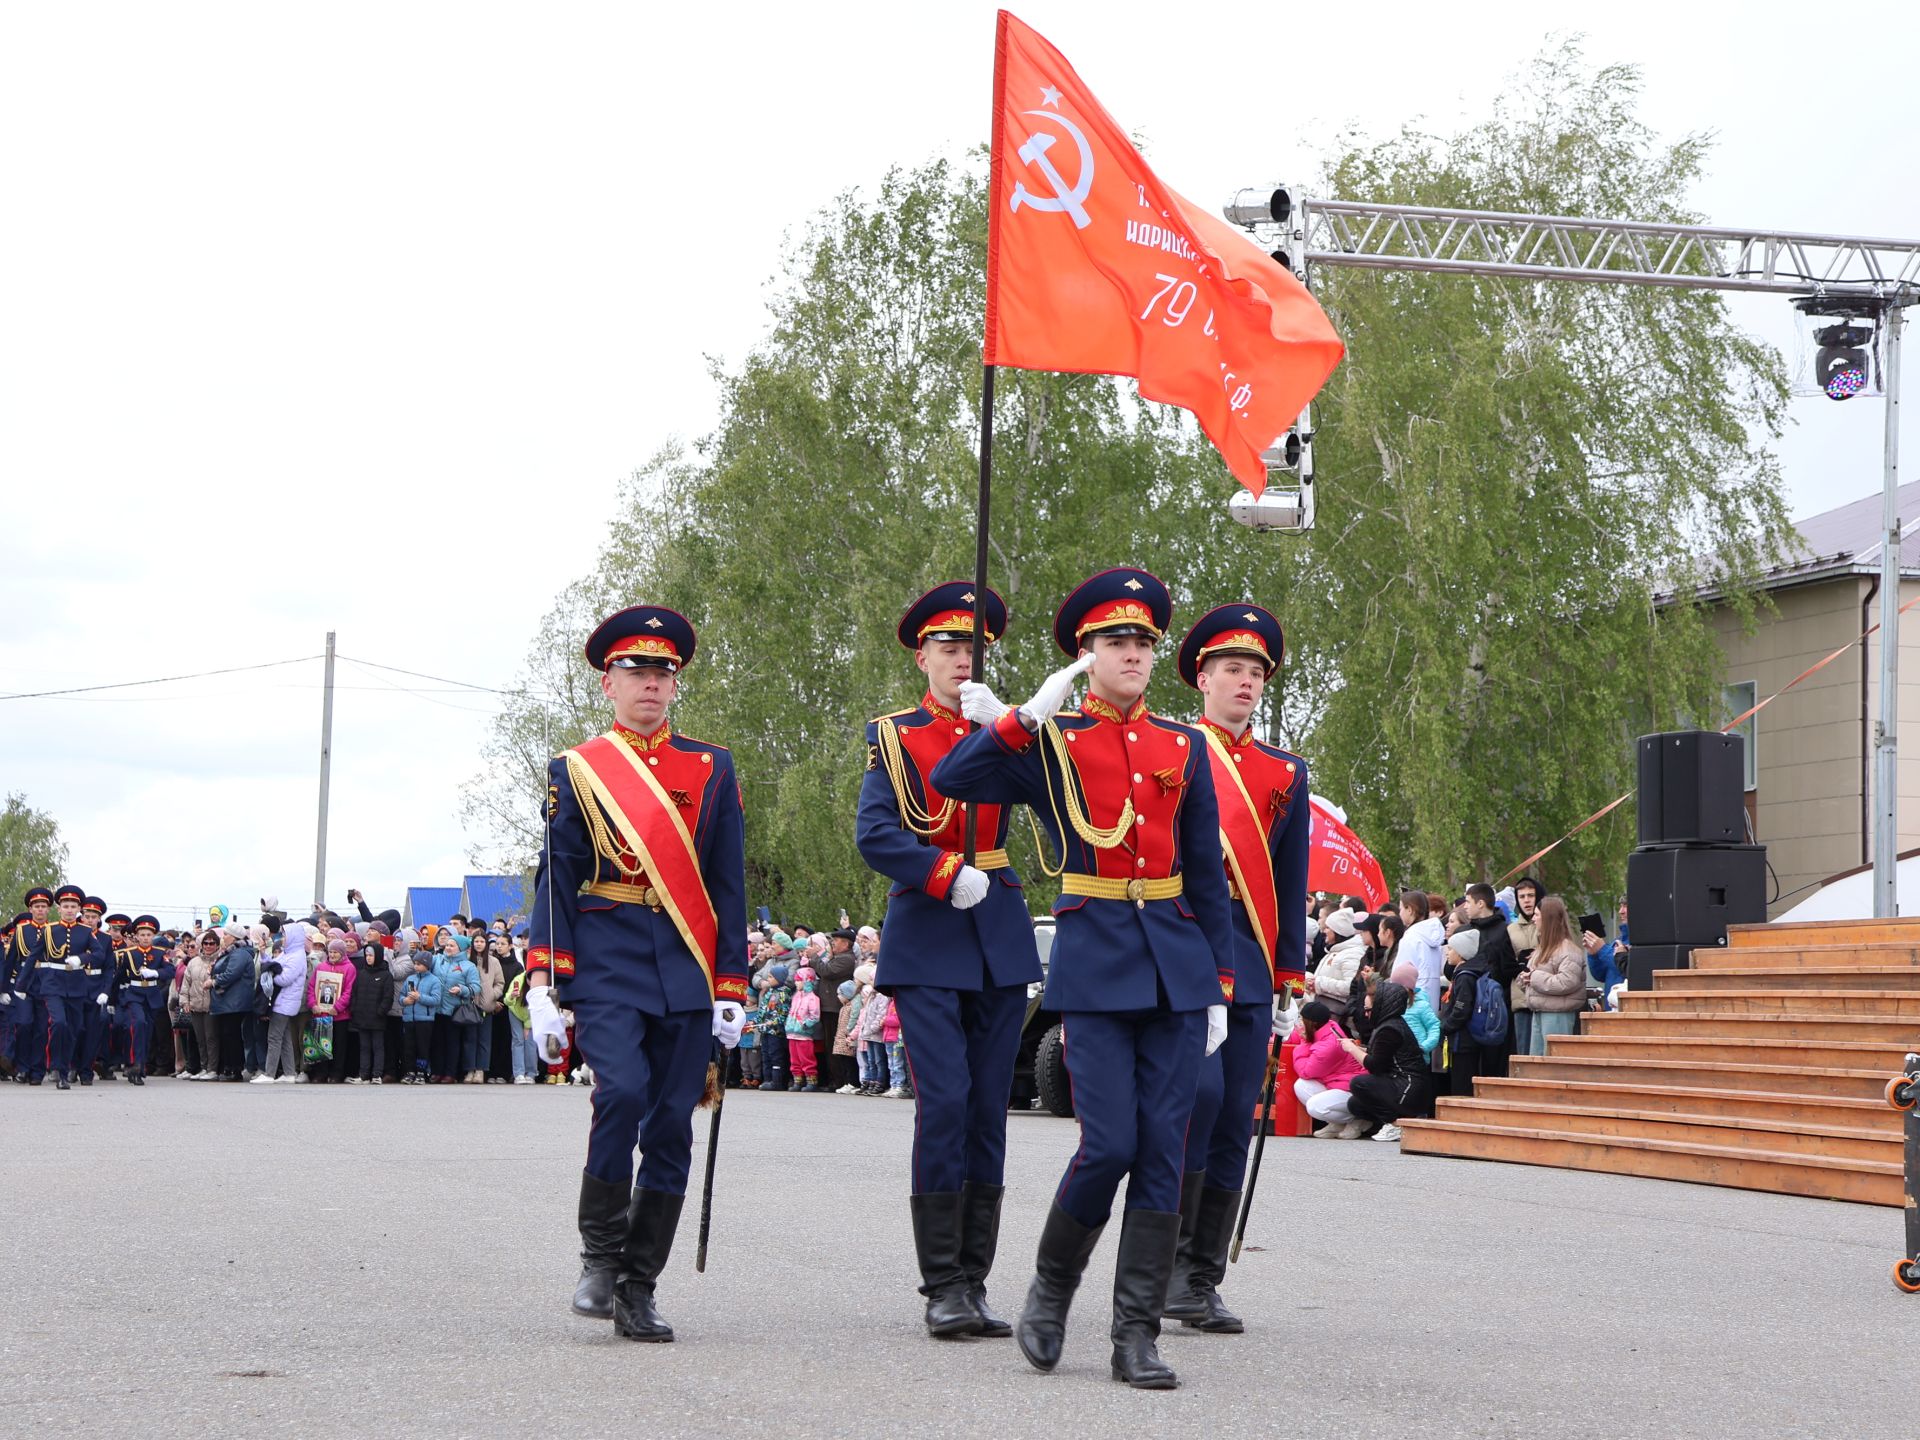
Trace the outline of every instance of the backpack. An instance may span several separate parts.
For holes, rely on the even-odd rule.
[[[1467,1030],[1471,1039],[1482,1045],[1502,1044],[1509,1034],[1510,1016],[1505,987],[1490,974],[1482,972],[1476,977],[1473,1009]]]

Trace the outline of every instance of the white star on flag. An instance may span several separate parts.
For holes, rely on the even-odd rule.
[[[1042,87],[1041,93],[1043,105],[1051,106],[1057,109],[1061,91],[1049,85]]]

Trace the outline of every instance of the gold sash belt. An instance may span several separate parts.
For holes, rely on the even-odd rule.
[[[1147,901],[1169,899],[1182,895],[1184,890],[1183,876],[1126,879],[1069,872],[1061,876],[1062,894],[1113,900],[1129,900],[1142,909]]]
[[[1011,863],[1006,849],[992,849],[978,852],[973,863],[975,868],[984,872],[1008,868]]]
[[[579,893],[622,903],[645,905],[657,910],[663,906],[663,894],[652,885],[638,885],[615,881],[597,880],[583,887]]]

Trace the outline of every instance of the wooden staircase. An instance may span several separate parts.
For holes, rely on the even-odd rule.
[[[1434,1119],[1403,1121],[1402,1152],[1536,1164],[1894,1206],[1903,1205],[1903,1117],[1885,1100],[1886,1087],[1909,1051],[1920,1051],[1920,918],[1732,926],[1727,946],[1693,951],[1693,969],[1655,973],[1652,990],[1624,994],[1620,1012],[1583,1015],[1579,1034],[1552,1038],[1545,1057],[1514,1057],[1509,1078],[1478,1080],[1473,1097],[1441,1097]]]

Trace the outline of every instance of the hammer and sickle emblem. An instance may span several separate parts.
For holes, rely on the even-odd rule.
[[[1010,209],[1015,212],[1024,204],[1035,210],[1069,213],[1078,229],[1088,228],[1091,220],[1084,207],[1093,180],[1094,162],[1091,148],[1083,133],[1072,121],[1054,111],[1032,110],[1023,113],[1028,116],[1045,118],[1061,126],[1074,141],[1079,153],[1080,168],[1076,184],[1069,188],[1047,153],[1057,142],[1056,135],[1036,130],[1016,152],[1023,163],[1038,170],[1051,188],[1051,195],[1037,195],[1026,189],[1023,182],[1016,182],[1010,200]]]

